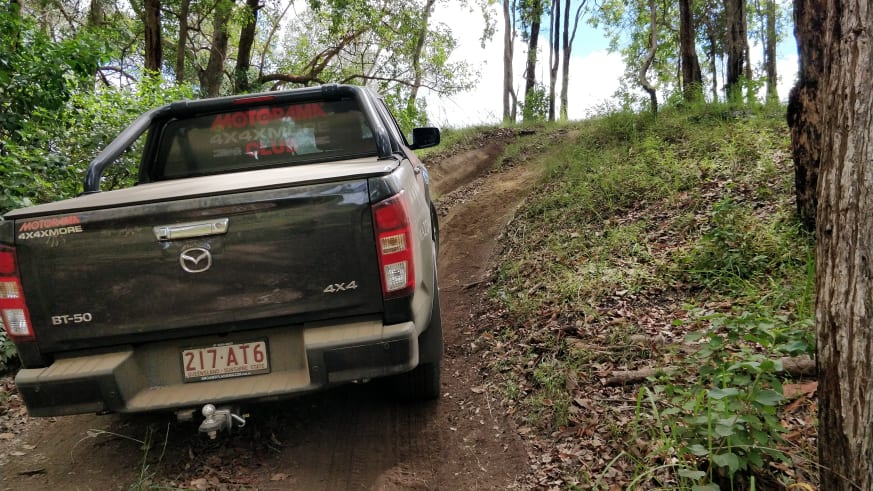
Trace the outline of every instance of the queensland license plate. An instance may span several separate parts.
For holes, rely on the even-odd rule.
[[[192,348],[183,350],[181,354],[184,377],[184,382],[192,382],[213,380],[269,373],[269,360],[266,340],[251,341],[253,342],[220,344],[207,347]]]

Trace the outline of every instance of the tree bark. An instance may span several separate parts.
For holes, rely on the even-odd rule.
[[[503,119],[504,123],[515,123],[515,109],[516,99],[513,87],[513,62],[514,24],[512,14],[515,9],[515,3],[510,0],[503,0],[502,4],[504,20],[504,41],[503,64],[504,71],[503,84]]]
[[[728,100],[732,102],[738,102],[742,96],[739,84],[744,72],[744,55],[746,44],[745,19],[745,0],[725,0],[725,9],[727,32],[727,73],[725,86]]]
[[[422,79],[422,72],[420,64],[421,57],[426,43],[429,22],[429,18],[437,0],[427,0],[424,8],[421,28],[418,34],[415,51],[413,55],[414,84],[410,91],[409,98],[407,104],[407,109],[412,112],[415,108],[415,104]]]
[[[824,0],[795,0],[794,5],[796,22],[795,35],[798,43],[799,61],[798,81],[790,93],[787,111],[787,119],[791,134],[795,179],[795,192],[798,217],[805,228],[811,232],[815,230],[817,202],[817,191],[822,133],[822,117],[819,111],[818,98],[818,89],[824,69],[823,60],[824,38]]]
[[[91,0],[88,12],[87,25],[92,28],[98,28],[104,24],[105,20],[104,8],[103,7],[102,0]]]
[[[681,77],[683,97],[685,101],[691,102],[702,100],[702,76],[697,55],[695,40],[696,32],[691,5],[691,0],[679,0],[680,16],[679,26]]]
[[[160,0],[144,0],[144,25],[145,29],[144,36],[145,51],[144,56],[145,59],[144,68],[148,71],[159,73],[161,71],[162,59],[161,26],[161,4]]]
[[[776,52],[777,40],[776,19],[777,11],[776,0],[766,0],[766,29],[765,58],[764,58],[767,81],[766,97],[768,102],[778,102],[777,82],[778,82],[776,62]]]
[[[560,60],[561,10],[561,4],[560,0],[553,0],[551,12],[551,39],[550,62],[550,77],[549,106],[548,121],[555,121],[556,115],[556,84]]]
[[[237,60],[234,70],[234,93],[241,93],[249,91],[250,87],[248,75],[248,71],[251,65],[251,56],[255,38],[258,13],[261,8],[259,4],[260,0],[246,0],[247,17],[240,30],[238,49]]]
[[[233,3],[226,0],[218,0],[213,17],[213,29],[212,44],[209,58],[206,69],[200,75],[202,90],[207,97],[215,97],[219,95],[223,78],[223,71],[228,42],[228,31],[227,27]]]
[[[537,55],[542,13],[542,7],[544,0],[532,0],[533,4],[531,11],[525,14],[529,16],[530,28],[528,42],[528,51],[527,62],[525,72],[525,78],[526,82],[525,86],[524,99],[525,103],[524,110],[524,119],[529,121],[534,115],[531,111],[529,105],[536,83],[536,73]]]
[[[586,0],[580,1],[575,12],[574,21],[572,25],[572,31],[570,24],[571,4],[571,0],[566,0],[564,16],[564,24],[562,36],[562,44],[563,54],[561,100],[561,120],[565,122],[568,118],[568,98],[569,76],[569,67],[573,43],[575,39],[579,22],[581,19]]]
[[[653,114],[657,114],[658,110],[658,104],[656,91],[647,78],[647,72],[653,63],[657,47],[658,38],[657,31],[657,13],[655,0],[649,0],[650,22],[650,42],[649,51],[640,69],[638,77],[639,82],[650,98],[650,108]]]
[[[707,26],[707,35],[709,42],[709,49],[708,54],[709,68],[712,75],[711,88],[712,101],[716,103],[719,99],[718,87],[716,42],[715,31],[712,25],[708,21]]]
[[[188,22],[188,17],[190,5],[190,0],[180,0],[179,27],[176,56],[175,67],[175,80],[178,85],[183,84],[185,79],[185,50],[187,41],[189,25]]]
[[[821,168],[816,233],[816,317],[819,411],[818,449],[821,490],[873,489],[873,371],[873,61],[873,6],[866,0],[795,0],[795,9],[812,8],[823,14],[823,24],[798,27],[802,48],[807,46],[820,53],[822,72],[818,85],[817,102],[822,123],[820,154]]]

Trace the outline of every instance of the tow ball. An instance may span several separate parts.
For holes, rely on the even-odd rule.
[[[234,427],[241,428],[245,426],[246,422],[245,418],[235,413],[229,408],[217,408],[212,404],[205,404],[201,410],[204,420],[200,425],[198,430],[202,433],[207,433],[210,439],[215,439],[219,431],[225,431],[230,432]]]

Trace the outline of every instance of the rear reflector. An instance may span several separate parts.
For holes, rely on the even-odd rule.
[[[373,208],[375,234],[377,239],[379,261],[382,277],[383,297],[387,299],[411,295],[414,289],[415,283],[411,234],[411,228],[405,194],[403,192],[376,204]]]
[[[28,311],[24,300],[23,291],[16,266],[17,262],[14,248],[0,245],[0,317],[10,338],[14,340],[32,339],[34,336]]]

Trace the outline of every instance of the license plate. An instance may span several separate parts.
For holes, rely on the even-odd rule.
[[[181,354],[184,377],[184,382],[196,382],[254,375],[258,374],[269,373],[269,360],[266,340],[260,340],[243,343],[235,343],[220,344],[207,347],[192,348],[183,350]]]

